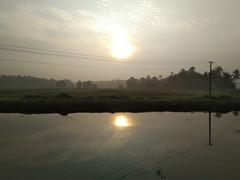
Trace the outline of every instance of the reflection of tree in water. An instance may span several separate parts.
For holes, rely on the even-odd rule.
[[[218,112],[216,112],[214,116],[217,118],[221,118],[222,117],[222,113]]]
[[[166,179],[166,174],[165,176],[163,171],[158,169],[156,172],[158,177],[159,176],[161,179]]]
[[[220,133],[219,134],[215,139],[214,142],[216,143],[222,139],[227,133],[235,127],[237,126],[235,125],[238,125],[240,121],[239,120],[238,118],[237,120],[232,123],[227,127]],[[238,116],[238,111],[234,111],[232,112],[233,116]],[[237,133],[240,133],[240,130],[236,130],[233,132]]]
[[[234,111],[232,112],[233,116],[237,116],[235,117],[239,116],[239,112],[238,111]],[[236,134],[240,134],[240,129],[236,130],[235,131]]]
[[[223,114],[220,112],[216,112],[214,116],[218,118],[221,118]],[[233,116],[239,116],[239,112],[237,111],[232,111]]]
[[[238,116],[239,114],[239,112],[238,111],[234,111],[231,113],[235,116]]]

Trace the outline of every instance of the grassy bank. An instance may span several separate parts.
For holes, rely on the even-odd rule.
[[[161,111],[172,111],[176,112],[181,111],[212,111],[217,112],[240,111],[240,92],[236,91],[214,92],[214,97],[209,98],[204,91],[194,91],[180,90],[176,91],[172,90],[126,90],[128,89],[118,90],[101,89],[93,90],[63,90],[52,89],[48,90],[0,90],[0,112],[13,113],[59,113],[64,114],[78,112],[138,112]]]
[[[76,89],[4,89],[0,89],[0,100],[17,100],[24,99],[30,97],[36,98],[47,99],[56,97],[60,94],[65,93],[75,98],[87,98],[85,97],[92,98],[117,97],[140,98],[150,98],[173,99],[189,99],[202,97],[209,93],[208,91],[196,90],[186,90],[182,89],[178,90],[174,89],[145,89],[140,90],[134,89],[91,89],[87,90],[81,89],[80,90]],[[213,91],[214,96],[218,97],[223,96],[227,96],[236,99],[240,99],[240,90],[236,90],[234,91]]]

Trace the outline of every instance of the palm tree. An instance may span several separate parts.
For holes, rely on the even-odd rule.
[[[232,75],[232,79],[235,81],[239,80],[240,78],[240,73],[239,69],[237,69],[233,71]]]
[[[220,77],[223,73],[224,72],[222,67],[220,66],[218,66],[213,69],[216,71],[217,75],[220,75]]]

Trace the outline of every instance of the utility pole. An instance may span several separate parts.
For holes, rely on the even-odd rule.
[[[212,131],[211,122],[211,112],[209,112],[209,146],[212,146],[213,145],[212,140],[212,132],[211,129]]]
[[[209,77],[209,96],[212,96],[212,64],[215,62],[212,61],[207,62],[210,64],[210,68]]]

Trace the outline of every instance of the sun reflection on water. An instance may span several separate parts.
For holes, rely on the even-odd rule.
[[[122,128],[131,126],[131,123],[129,118],[123,115],[119,115],[115,117],[114,120],[114,124],[117,128],[118,127]]]

